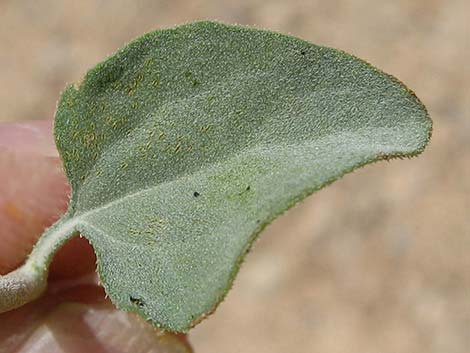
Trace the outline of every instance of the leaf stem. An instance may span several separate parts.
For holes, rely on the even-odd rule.
[[[23,266],[3,276],[0,276],[0,313],[14,309],[32,301],[38,298],[44,291],[47,285],[47,272],[41,271],[33,267],[30,262],[26,262]]]
[[[47,287],[48,267],[55,253],[65,242],[76,234],[76,223],[78,222],[71,220],[68,213],[57,222],[43,233],[36,245],[24,264],[17,269],[3,276],[0,275],[0,313],[15,309],[40,297]]]

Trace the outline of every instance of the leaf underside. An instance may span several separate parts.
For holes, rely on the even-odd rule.
[[[258,233],[277,216],[305,197],[356,168],[380,159],[414,155],[421,152],[429,139],[431,124],[424,107],[412,92],[394,78],[343,52],[314,45],[295,38],[271,32],[209,22],[198,22],[144,35],[89,71],[81,84],[67,88],[61,96],[55,120],[55,138],[73,191],[67,216],[92,245],[97,255],[99,275],[108,295],[118,308],[136,312],[154,324],[173,331],[186,331],[217,306],[228,290],[243,258]]]

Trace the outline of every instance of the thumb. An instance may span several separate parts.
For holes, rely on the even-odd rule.
[[[62,169],[62,164],[54,143],[52,129],[52,121],[32,121],[20,123],[10,123],[0,125],[0,225],[0,273],[5,274],[21,265],[37,240],[44,230],[54,222],[65,212],[68,202],[69,187]],[[55,257],[51,270],[51,276],[76,275],[94,269],[94,254],[84,239],[72,239]],[[73,261],[73,266],[70,265],[71,261],[79,256],[81,261]]]
[[[20,308],[1,315],[0,352],[114,352],[192,352],[185,336],[158,331],[135,315],[116,310],[109,300],[105,299],[104,290],[96,285],[57,281],[55,286],[51,286],[45,296]],[[53,139],[51,121],[39,121],[16,124],[0,124],[0,225],[0,274],[8,273],[21,264],[42,232],[63,214],[67,206],[69,189]],[[94,252],[85,239],[76,237],[66,243],[55,256],[51,268],[51,277],[76,277],[95,268]]]

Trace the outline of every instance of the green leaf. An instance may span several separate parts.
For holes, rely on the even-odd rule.
[[[414,94],[396,79],[341,51],[314,45],[292,37],[271,32],[209,22],[199,22],[144,35],[91,70],[79,85],[67,87],[60,100],[55,121],[55,137],[73,190],[68,213],[56,228],[44,235],[31,257],[43,269],[60,243],[79,232],[90,241],[97,255],[100,278],[111,300],[121,309],[135,311],[158,326],[175,331],[186,331],[214,309],[227,293],[243,259],[259,232],[277,216],[310,194],[358,167],[382,159],[416,155],[422,151],[430,137],[431,123],[424,107]]]

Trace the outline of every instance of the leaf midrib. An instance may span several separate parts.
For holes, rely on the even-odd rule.
[[[140,195],[145,194],[154,190],[179,181],[192,177],[197,174],[201,173],[202,170],[213,170],[219,165],[223,165],[230,164],[230,161],[246,154],[251,154],[258,150],[262,150],[266,148],[270,149],[274,147],[279,148],[283,147],[288,148],[299,148],[310,145],[320,144],[322,140],[328,139],[339,133],[335,132],[314,141],[310,140],[307,140],[301,143],[294,144],[294,143],[263,144],[258,144],[255,148],[248,147],[239,151],[237,154],[232,154],[230,159],[204,165],[197,169],[180,175],[172,179],[144,188],[140,189],[137,191],[126,194],[119,198],[110,201],[103,205],[83,212],[78,211],[73,214],[73,218],[85,219],[89,216],[99,213],[113,206],[124,202],[129,199],[132,199]],[[349,134],[360,135],[355,132],[348,131]],[[403,155],[408,155],[407,153],[403,153]],[[364,132],[363,128],[360,132]],[[385,128],[388,130],[391,128]]]
[[[207,168],[209,169],[220,163],[223,160],[232,159],[234,156],[243,154],[248,150],[255,150],[263,147],[262,143],[254,146],[249,146],[246,148],[235,151],[225,156],[220,157],[216,160],[202,165],[186,173],[171,178],[161,180],[157,185],[153,185],[133,193],[126,194],[119,198],[109,200],[104,207],[108,204],[118,202],[129,195],[138,194],[141,192],[169,183],[182,179],[190,175],[197,174],[203,169]],[[89,169],[88,175],[91,175],[99,161],[106,160],[107,156],[115,152],[113,147],[122,142],[123,139],[119,139],[114,141],[106,147],[101,156],[93,163]],[[162,104],[162,107],[185,101],[191,101],[211,94],[213,90],[212,87],[194,95],[187,97],[183,97],[173,101],[167,100]],[[316,90],[307,94],[302,94],[302,92],[297,92],[296,94],[292,94],[292,97],[303,99],[307,97],[318,95],[320,92],[331,91],[330,87],[325,87],[319,90]],[[144,128],[145,120],[143,120],[131,130],[133,133],[139,135],[142,128]],[[315,141],[309,140],[304,141],[299,145],[316,142],[335,134],[334,132],[315,139]],[[252,78],[263,76],[270,73],[265,71],[257,71],[257,74],[251,74],[254,72],[244,76]],[[341,90],[335,89],[336,95],[341,95],[344,93],[350,93],[351,91],[350,87],[345,87]],[[270,144],[270,146],[278,147],[282,145],[288,146],[291,145],[297,145],[285,142],[282,144]],[[227,81],[223,82],[219,82],[218,86],[225,86],[229,87],[231,81]],[[75,200],[75,194],[79,195],[80,189],[71,196],[71,201]],[[235,74],[229,77],[234,78]],[[131,138],[132,135],[126,138]],[[391,97],[390,97],[390,99],[396,99]]]

